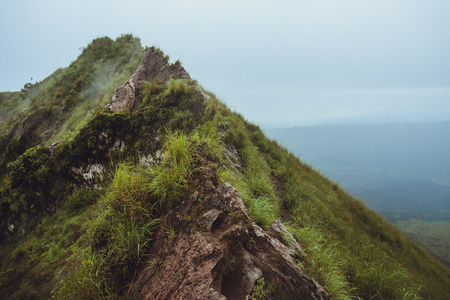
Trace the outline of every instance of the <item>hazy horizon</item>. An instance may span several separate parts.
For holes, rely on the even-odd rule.
[[[351,127],[353,126],[360,127],[377,125],[381,126],[388,125],[405,125],[424,124],[422,125],[429,124],[435,124],[450,123],[450,117],[442,120],[434,120],[428,121],[424,120],[418,121],[413,120],[411,121],[406,120],[404,121],[389,121],[375,120],[372,122],[366,119],[362,120],[357,119],[353,120],[346,120],[346,122],[342,122],[340,123],[337,119],[334,123],[331,119],[329,123],[309,124],[304,125],[300,124],[301,125],[285,126],[262,126],[262,129],[266,131],[282,129],[280,130],[287,130],[299,128],[318,127]]]
[[[124,33],[131,33],[141,39],[143,45],[160,47],[173,61],[180,59],[187,71],[205,88],[213,92],[231,108],[263,127],[287,127],[305,125],[419,121],[440,121],[450,119],[450,41],[447,36],[450,31],[450,2],[441,0],[421,1],[370,1],[344,0],[337,2],[305,0],[301,1],[216,1],[196,0],[185,3],[180,1],[98,1],[76,0],[69,2],[50,0],[38,1],[20,0],[3,4],[0,17],[2,47],[0,59],[0,91],[20,90],[26,82],[41,81],[57,69],[68,66],[95,37],[108,36],[114,39]]]
[[[266,134],[288,149],[302,160],[338,184],[349,193],[361,200],[368,206],[375,210],[446,263],[450,267],[450,157],[447,152],[450,147],[450,121],[446,122],[418,123],[401,123],[353,125],[327,125],[266,130]]]

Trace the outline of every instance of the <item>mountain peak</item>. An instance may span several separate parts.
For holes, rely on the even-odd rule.
[[[57,72],[37,87],[39,92],[3,96],[7,100],[0,103],[18,112],[24,96],[32,104],[27,115],[19,115],[2,134],[0,182],[1,259],[0,299],[50,298],[69,299],[321,299],[378,299],[425,298],[444,299],[449,293],[450,271],[390,224],[332,182],[264,135],[261,129],[230,110],[212,94],[204,92],[179,63],[170,64],[160,49],[152,48],[143,53],[130,35],[115,40],[99,39],[72,65]],[[63,141],[55,144],[41,136],[53,134],[53,129],[63,135]],[[20,124],[33,123],[33,130],[20,131]],[[67,120],[79,121],[67,134]]]
[[[120,87],[118,89],[115,94],[105,108],[108,111],[113,112],[125,109],[133,109],[137,106],[138,86],[144,82],[158,81],[160,83],[165,84],[170,79],[190,79],[189,75],[181,65],[177,64],[169,64],[168,58],[164,56],[161,50],[151,47],[146,52],[136,71],[131,78]]]

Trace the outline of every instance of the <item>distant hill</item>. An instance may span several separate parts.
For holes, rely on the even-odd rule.
[[[450,151],[450,121],[445,122],[409,123],[396,123],[357,125],[330,125],[266,130],[267,134],[289,148],[304,161],[310,164],[328,177],[336,181],[352,194],[361,199],[392,222],[397,223],[409,234],[428,247],[442,249],[435,252],[450,253],[450,236],[446,234],[440,237],[439,245],[445,242],[445,246],[436,246],[436,237],[432,240],[425,240],[431,234],[422,234],[420,240],[416,231],[423,231],[418,227],[418,223],[431,230],[426,223],[409,220],[433,221],[446,229],[450,221]],[[450,255],[445,254],[446,263],[450,265]],[[408,224],[414,225],[414,229],[408,227]]]
[[[357,125],[330,125],[267,130],[268,135],[278,140],[299,155],[301,159],[317,167],[345,166],[368,169],[379,169],[387,173],[386,175],[421,179],[435,177],[450,177],[450,156],[448,152],[450,148],[450,121],[445,122],[425,123],[396,123]]]
[[[354,194],[361,197],[374,208],[381,211],[387,206],[385,213],[389,214],[389,210],[395,207],[407,210],[416,215],[422,212],[423,218],[430,217],[430,210],[439,211],[450,209],[450,138],[450,121],[431,123],[414,123],[355,125],[332,125],[266,130],[267,134],[287,147],[303,160],[319,170],[325,175],[337,181]],[[437,213],[433,218],[440,219],[450,217]],[[384,190],[376,189],[378,186]]]

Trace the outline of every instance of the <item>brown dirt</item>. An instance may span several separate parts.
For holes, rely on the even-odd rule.
[[[284,199],[286,192],[286,191],[283,184],[279,178],[273,175],[271,175],[271,180],[273,185],[275,189],[275,192],[278,198],[278,202],[280,209],[280,217],[282,222],[287,223],[292,222],[294,221],[292,216],[288,210],[287,209],[284,203]]]

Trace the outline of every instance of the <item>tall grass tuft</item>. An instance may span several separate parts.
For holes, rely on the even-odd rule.
[[[120,164],[116,167],[114,179],[110,184],[105,200],[110,207],[116,212],[116,215],[121,215],[133,221],[141,222],[148,219],[153,211],[155,204],[149,192],[145,187],[149,183],[150,179],[142,167],[135,167],[125,164]]]
[[[102,200],[97,203],[97,213],[88,226],[86,239],[90,242],[90,250],[84,254],[84,258],[76,269],[64,283],[57,293],[60,298],[75,298],[82,294],[82,299],[100,299],[104,298],[113,299],[118,295],[145,255],[149,243],[155,230],[159,227],[161,219],[158,218],[155,208],[157,202],[153,197],[147,187],[150,179],[141,167],[133,167],[125,164],[121,164],[116,167],[115,176]]]
[[[149,176],[153,179],[148,183],[148,188],[154,196],[159,199],[161,204],[169,200],[175,201],[187,187],[190,179],[192,178],[193,174],[201,170],[204,165],[200,160],[215,160],[220,159],[222,150],[220,145],[215,137],[204,132],[196,131],[189,136],[181,133],[169,133],[166,139],[163,149],[163,160],[161,164],[151,166],[148,170]]]
[[[419,296],[415,293],[418,287],[411,283],[412,279],[406,269],[401,266],[397,263],[392,263],[388,265],[385,263],[370,263],[362,270],[358,277],[358,291],[359,295],[372,299],[419,299]]]
[[[334,244],[328,244],[324,242],[328,239],[321,232],[313,228],[300,228],[296,226],[298,228],[292,227],[289,228],[298,242],[304,247],[308,256],[299,258],[299,266],[328,290],[332,299],[350,299],[352,290],[348,281],[343,271],[343,265],[346,257],[342,257],[342,251]]]

